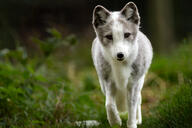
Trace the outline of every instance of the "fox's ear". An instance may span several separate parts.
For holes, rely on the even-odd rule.
[[[96,29],[98,26],[104,25],[106,22],[106,21],[110,14],[110,12],[102,6],[101,5],[97,5],[94,9],[93,14],[93,21],[92,22]]]
[[[130,21],[138,25],[140,24],[140,18],[137,7],[133,2],[130,2],[126,4],[121,11],[121,13],[124,17],[125,15],[126,20],[129,21]]]

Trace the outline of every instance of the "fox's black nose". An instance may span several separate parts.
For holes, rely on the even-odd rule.
[[[124,58],[124,54],[122,52],[118,52],[120,53],[117,53],[117,60],[122,61]]]

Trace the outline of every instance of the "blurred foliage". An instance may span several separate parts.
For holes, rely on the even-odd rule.
[[[183,128],[191,128],[192,126],[192,121],[191,123],[192,115],[189,113],[192,113],[192,108],[191,110],[192,102],[192,84],[185,84],[187,85],[182,85],[178,87],[175,89],[171,89],[169,93],[167,93],[166,99],[165,99],[159,103],[159,104],[151,113],[149,117],[145,118],[144,117],[143,123],[140,128]]]
[[[27,63],[28,55],[26,51],[23,47],[18,46],[15,50],[10,50],[6,48],[0,51],[0,55],[1,59],[2,59],[7,62],[9,63],[10,62],[15,62],[20,63],[24,65]]]
[[[50,35],[51,36],[44,40],[41,40],[37,38],[33,37],[32,40],[34,42],[38,45],[40,49],[43,53],[45,57],[47,57],[51,54],[56,50],[56,48],[60,47],[61,45],[68,46],[75,45],[77,41],[76,37],[73,35],[68,36],[65,38],[63,38],[60,32],[53,28],[52,29],[48,29],[47,31]]]
[[[54,67],[50,67],[50,61],[54,61],[53,57],[49,57],[55,52],[56,48],[62,45],[68,47],[72,47],[76,42],[75,36],[70,36],[63,38],[59,32],[55,29],[49,29],[50,37],[44,40],[41,40],[36,38],[34,39],[40,47],[40,49],[44,54],[43,61],[37,57],[29,57],[24,47],[18,46],[15,50],[5,49],[0,51],[0,94],[0,127],[19,127],[23,126],[28,127],[42,127],[50,127],[50,123],[52,126],[51,127],[65,126],[68,124],[73,125],[72,122],[79,119],[88,119],[86,118],[100,119],[101,113],[105,114],[102,104],[98,104],[94,102],[93,98],[99,98],[103,102],[102,96],[101,96],[99,88],[95,88],[94,77],[88,76],[82,80],[85,85],[84,89],[76,88],[72,81],[67,78],[66,74],[58,74],[62,76],[55,76],[53,80],[46,76],[52,74],[56,71]],[[37,70],[35,65],[39,63],[41,60],[41,67]],[[45,61],[48,57],[52,58],[48,61]],[[93,91],[95,95],[90,95]],[[95,110],[90,109],[90,107],[95,108]]]
[[[174,83],[178,83],[179,81],[179,80],[183,79],[183,81],[187,81],[186,82],[192,79],[192,65],[191,67],[192,59],[192,43],[192,39],[188,39],[183,41],[184,42],[181,46],[168,56],[161,56],[155,55],[151,68],[151,71],[156,73],[159,76],[164,79],[168,82]]]
[[[57,57],[54,53],[57,52],[57,48],[61,46],[69,48],[73,46],[77,40],[74,36],[63,37],[56,29],[49,29],[50,36],[47,39],[41,40],[37,38],[33,38],[43,54],[43,55],[40,59],[38,55],[32,57],[28,55],[24,47],[17,46],[15,50],[6,49],[0,50],[0,127],[51,127],[76,127],[74,123],[76,121],[89,120],[96,120],[102,123],[99,127],[105,128],[110,127],[106,117],[104,97],[100,89],[97,77],[94,69],[88,65],[90,64],[85,65],[86,69],[76,68],[79,67],[78,63],[71,63],[72,60],[64,61]],[[192,126],[190,119],[192,118],[190,114],[191,112],[190,106],[192,105],[191,100],[192,95],[191,78],[192,70],[190,64],[191,64],[192,48],[192,42],[189,38],[185,43],[175,50],[175,52],[165,56],[159,56],[155,55],[149,74],[154,77],[147,77],[147,84],[143,90],[143,101],[144,117],[143,125],[139,126],[145,128],[149,127],[164,128],[172,127],[177,128],[182,128],[183,125],[187,128]],[[154,103],[152,98],[157,101],[153,109],[145,108],[146,104],[153,105]],[[80,50],[86,53],[86,49],[79,49],[73,52],[77,52],[78,57],[81,58]],[[84,61],[90,61],[90,53],[84,57]],[[160,90],[158,86],[152,86],[156,83],[165,88]],[[126,118],[123,118],[123,127],[126,127]],[[163,90],[163,94],[159,92]],[[156,95],[160,95],[160,97],[156,97]],[[36,66],[40,64],[39,68]]]

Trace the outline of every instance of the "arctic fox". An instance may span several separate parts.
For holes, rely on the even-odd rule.
[[[105,106],[106,106],[107,118],[111,126],[116,125],[122,125],[122,122],[118,113],[127,111],[128,115],[127,128],[137,128],[137,124],[141,124],[142,120],[141,111],[141,90],[143,86],[145,76],[150,66],[152,59],[153,54],[151,44],[147,37],[139,30],[140,21],[140,17],[136,5],[132,2],[128,2],[125,6],[121,11],[110,12],[102,6],[99,5],[95,7],[93,14],[93,27],[96,33],[96,37],[93,42],[92,47],[92,56],[93,60],[98,76],[100,84],[102,91],[106,97],[106,101]]]

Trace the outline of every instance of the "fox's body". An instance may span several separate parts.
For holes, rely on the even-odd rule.
[[[141,90],[143,86],[145,76],[151,63],[152,57],[152,48],[150,42],[147,38],[143,33],[139,31],[139,24],[140,20],[138,12],[136,6],[132,3],[128,3],[121,11],[117,12],[110,12],[101,6],[97,6],[94,11],[93,19],[93,23],[95,31],[97,36],[93,42],[92,49],[92,56],[93,60],[98,76],[101,88],[106,97],[106,105],[107,117],[110,124],[111,125],[117,124],[121,125],[121,120],[119,116],[119,112],[128,111],[128,119],[127,126],[130,128],[135,128],[138,126],[135,124],[141,124]]]

